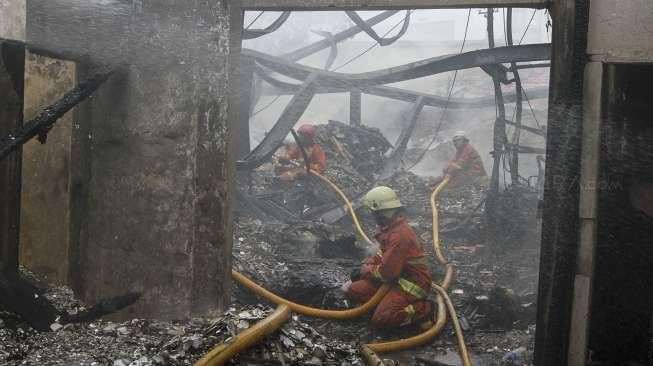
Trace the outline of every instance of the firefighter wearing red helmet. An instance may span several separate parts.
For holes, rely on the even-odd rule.
[[[325,170],[327,165],[326,156],[321,146],[315,142],[317,130],[312,124],[303,124],[297,131],[300,142],[310,160],[311,169],[321,174]],[[279,162],[283,165],[279,171],[278,178],[283,181],[290,182],[306,174],[304,158],[300,148],[295,144],[288,148],[285,154],[279,157]]]

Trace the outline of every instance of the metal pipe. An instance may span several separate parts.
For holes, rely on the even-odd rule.
[[[194,364],[194,366],[220,366],[225,364],[236,355],[241,352],[260,342],[278,329],[290,318],[291,310],[289,306],[283,304],[278,306],[276,310],[267,317],[241,333],[237,335],[230,341],[222,343],[214,348]]]

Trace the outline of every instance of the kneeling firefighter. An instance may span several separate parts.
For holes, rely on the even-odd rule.
[[[427,299],[431,278],[427,265],[427,256],[419,240],[403,215],[403,206],[396,194],[391,188],[380,186],[369,191],[363,198],[363,205],[371,210],[381,231],[375,236],[381,248],[376,255],[364,259],[362,269],[352,274],[352,282],[348,282],[342,287],[346,295],[351,299],[362,303],[370,299],[383,283],[391,284],[391,288],[376,308],[371,319],[371,324],[376,327],[389,328],[418,323],[423,328],[431,327],[432,302]]]

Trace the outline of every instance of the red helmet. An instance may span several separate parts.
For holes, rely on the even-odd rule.
[[[308,124],[304,124],[299,127],[298,132],[298,133],[303,134],[309,135],[311,139],[314,139],[316,135],[317,130],[316,129],[313,125]]]

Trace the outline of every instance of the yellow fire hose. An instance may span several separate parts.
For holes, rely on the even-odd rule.
[[[315,308],[298,304],[274,294],[233,269],[232,271],[232,277],[242,285],[258,295],[274,303],[287,305],[295,312],[304,315],[314,317],[336,319],[349,319],[361,316],[374,309],[389,290],[389,285],[384,285],[376,292],[372,298],[365,303],[355,308],[344,310],[327,310]]]
[[[194,364],[194,366],[220,366],[225,364],[233,357],[237,354],[260,342],[278,329],[290,318],[291,312],[291,308],[281,303],[273,313],[253,326],[235,336],[232,340],[223,343],[213,349]]]
[[[338,319],[348,319],[362,315],[372,310],[386,294],[389,289],[389,285],[383,285],[370,300],[358,307],[346,310],[327,310],[310,307],[298,304],[283,298],[267,290],[236,271],[232,269],[232,277],[244,286],[259,295],[280,305],[275,313],[244,332],[228,344],[224,343],[216,347],[196,363],[195,366],[212,366],[221,365],[239,352],[252,346],[280,327],[287,320],[289,315],[284,318],[280,314],[273,317],[277,312],[292,311],[309,316]],[[440,249],[437,207],[434,200],[450,180],[448,175],[444,180],[438,185],[431,196],[431,204],[433,215],[433,240],[436,257],[440,263],[446,266],[445,277],[441,286],[432,282],[432,287],[438,294],[436,299],[437,305],[437,319],[432,328],[418,335],[408,338],[394,341],[364,345],[361,352],[368,364],[377,365],[380,359],[374,352],[392,352],[408,349],[427,343],[438,335],[442,330],[446,322],[446,315],[445,304],[451,315],[460,348],[460,356],[464,366],[471,366],[464,339],[452,302],[446,292],[453,280],[453,266],[446,261]],[[368,243],[372,243],[364,231],[350,202],[344,193],[333,183],[329,179],[312,170],[310,172],[330,185],[341,197],[347,206],[353,221],[359,233]]]
[[[335,191],[338,193],[349,209],[350,215],[359,234],[367,243],[371,245],[373,243],[366,234],[361,225],[356,214],[354,209],[349,200],[342,190],[327,178],[319,173],[311,169],[309,170],[311,174],[319,178],[326,183]]]
[[[437,259],[443,265],[447,264],[447,262],[443,255],[440,247],[439,232],[439,216],[436,203],[436,198],[449,182],[450,180],[450,176],[446,175],[439,185],[435,188],[430,197],[431,208],[432,212],[432,239],[434,247],[434,251]]]
[[[368,347],[366,345],[362,345],[360,349],[361,357],[364,361],[367,366],[385,366],[386,364],[377,354]]]

